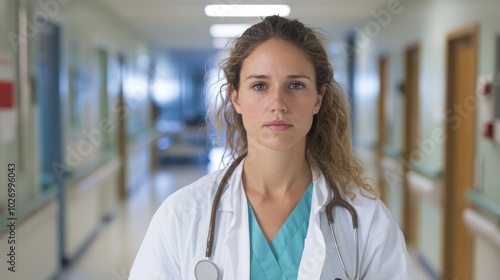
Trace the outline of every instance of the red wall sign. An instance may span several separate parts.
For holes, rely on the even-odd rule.
[[[14,92],[13,83],[11,82],[4,81],[0,81],[0,109],[12,109],[14,106]]]

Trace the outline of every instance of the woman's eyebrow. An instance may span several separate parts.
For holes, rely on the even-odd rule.
[[[293,79],[304,78],[309,80],[312,81],[312,80],[309,76],[305,75],[291,75],[287,76],[289,79]]]
[[[252,78],[257,79],[270,79],[270,76],[266,75],[249,75],[245,80],[245,81]]]
[[[266,75],[250,75],[245,78],[245,81],[252,78],[257,79],[270,79],[270,76]],[[309,80],[312,81],[312,80],[309,76],[305,75],[288,75],[287,78],[290,79],[295,79],[304,78]]]

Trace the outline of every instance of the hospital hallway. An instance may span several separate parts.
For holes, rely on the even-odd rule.
[[[168,195],[208,173],[226,167],[228,163],[221,154],[226,138],[224,131],[218,136],[213,116],[227,87],[220,65],[229,55],[233,40],[269,14],[296,19],[320,32],[337,84],[348,101],[353,153],[363,165],[365,181],[379,192],[379,196],[402,233],[420,279],[427,280],[499,280],[500,275],[500,0],[275,0],[0,0],[0,280],[7,280],[93,280],[126,279],[153,214]]]

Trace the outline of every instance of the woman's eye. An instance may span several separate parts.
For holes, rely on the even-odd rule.
[[[254,84],[252,87],[254,90],[261,91],[266,89],[266,86],[264,84],[260,84],[260,83],[258,84]]]
[[[296,83],[292,83],[290,86],[290,88],[295,90],[299,90],[304,88],[304,85],[300,83],[294,82]]]

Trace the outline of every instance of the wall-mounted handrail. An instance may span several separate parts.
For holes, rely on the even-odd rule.
[[[38,195],[21,205],[16,212],[17,222],[21,222],[46,204],[55,197],[57,192],[54,178],[44,180],[42,175],[39,181],[40,185],[44,190],[39,192]],[[111,160],[116,158],[114,149],[105,149],[98,159],[79,168],[73,172],[66,172],[63,176],[65,180],[70,180],[75,181],[87,179],[87,175],[93,170],[107,162],[112,162],[114,167],[117,163]],[[8,224],[8,212],[0,215],[0,233],[4,230]]]
[[[113,157],[104,162],[88,172],[85,176],[81,176],[73,178],[68,181],[67,185],[80,190],[80,191],[84,190],[89,189],[96,185],[107,177],[111,175],[116,172],[121,164],[121,161],[118,156],[113,156]]]
[[[436,205],[440,205],[441,201],[442,191],[442,183],[443,185],[442,179],[433,178],[421,173],[417,170],[410,170],[407,174],[407,178],[411,191],[419,195],[427,200],[432,202]]]
[[[399,158],[395,158],[390,156],[384,155],[381,161],[382,165],[386,171],[391,171],[389,172],[397,173],[402,171],[402,163]],[[402,173],[401,176],[403,175]]]
[[[384,154],[390,157],[395,159],[399,159],[402,155],[402,153],[398,148],[391,146],[387,146],[387,145],[383,147]]]
[[[410,161],[411,168],[421,174],[434,180],[441,180],[443,176],[443,170],[441,169],[435,169],[429,168],[429,167],[414,161]]]
[[[55,186],[46,192],[40,192],[40,194],[32,199],[23,204],[17,209],[15,218],[17,218],[16,222],[18,226],[28,217],[46,205],[50,200],[55,198],[56,194]],[[6,229],[9,222],[8,218],[9,216],[7,211],[5,214],[0,215],[0,234]]]
[[[68,170],[65,174],[65,179],[79,179],[83,178],[100,166],[105,163],[111,160],[116,154],[116,148],[112,147],[109,147],[100,152],[96,159],[82,165],[82,166],[78,167],[73,170]]]
[[[482,215],[476,211],[470,208],[466,208],[463,213],[463,220],[470,232],[483,238],[489,241],[489,243],[493,244],[500,249],[500,228],[487,219]]]
[[[498,221],[500,221],[500,205],[497,204],[487,198],[483,195],[476,191],[471,189],[466,192],[466,195],[469,200],[473,203],[473,205],[485,211],[490,214],[495,216]]]

